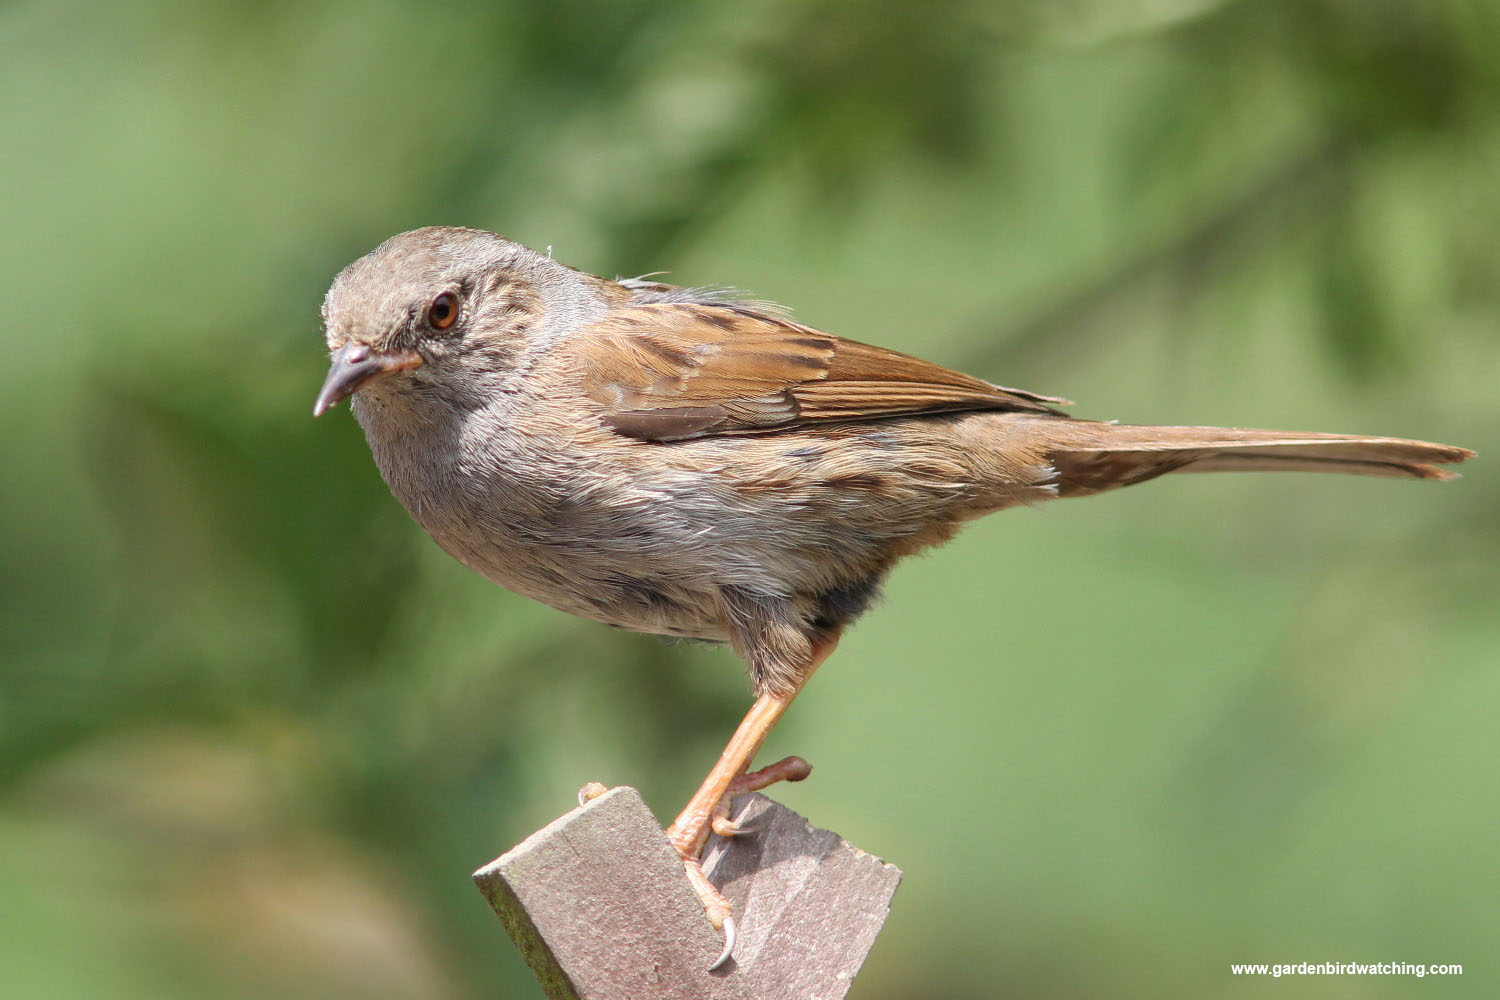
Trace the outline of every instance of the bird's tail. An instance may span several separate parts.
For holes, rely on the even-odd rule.
[[[1044,435],[1046,456],[1054,468],[1059,496],[1082,496],[1140,482],[1174,471],[1310,471],[1441,480],[1455,478],[1457,474],[1437,466],[1462,462],[1476,454],[1466,448],[1395,438],[1194,426],[1141,426],[1034,418],[1036,429]]]

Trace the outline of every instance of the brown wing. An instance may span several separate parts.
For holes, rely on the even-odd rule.
[[[1049,404],[1068,404],[1066,400],[996,386],[913,357],[843,339],[734,304],[652,303],[625,307],[583,331],[569,343],[583,369],[585,391],[606,407],[605,423],[624,435],[646,440],[671,441],[704,436],[771,432],[822,422],[843,422],[948,411],[1003,410],[1056,413]]]

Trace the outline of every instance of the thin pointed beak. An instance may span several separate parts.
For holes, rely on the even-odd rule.
[[[422,357],[412,350],[387,353],[376,352],[367,345],[349,341],[334,355],[330,369],[316,400],[313,413],[315,417],[320,416],[337,403],[373,380],[400,371],[412,369],[424,363]]]

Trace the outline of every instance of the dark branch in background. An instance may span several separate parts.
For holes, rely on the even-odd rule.
[[[1250,189],[1233,198],[1174,237],[1146,247],[1007,331],[1007,320],[988,318],[975,322],[962,342],[976,346],[957,361],[963,370],[997,373],[1043,371],[1057,368],[1063,360],[1086,348],[1090,340],[1106,332],[1106,326],[1089,322],[1150,281],[1178,275],[1189,287],[1204,284],[1206,272],[1228,267],[1256,253],[1272,251],[1288,231],[1339,212],[1344,204],[1339,179],[1345,174],[1359,147],[1339,137],[1289,160]],[[994,316],[1014,311],[1012,305],[988,311]]]
[[[1194,79],[1212,78],[1256,48],[1273,54],[1297,75],[1329,139],[1288,161],[1257,184],[1172,239],[1151,245],[1017,325],[1008,320],[1015,306],[992,310],[972,333],[977,349],[959,361],[970,369],[1019,382],[1045,367],[1054,367],[1107,328],[1089,321],[1147,282],[1177,276],[1189,294],[1207,283],[1208,272],[1242,265],[1251,257],[1273,251],[1289,237],[1316,223],[1323,244],[1314,262],[1317,301],[1323,312],[1324,346],[1352,377],[1366,377],[1391,368],[1400,358],[1399,337],[1381,295],[1382,276],[1361,254],[1358,242],[1345,225],[1355,208],[1349,196],[1358,161],[1404,141],[1460,145],[1493,86],[1489,59],[1473,44],[1474,20],[1436,6],[1365,7],[1318,1],[1298,4],[1228,4],[1206,17],[1185,22],[1176,39],[1196,63]],[[1175,114],[1187,113],[1171,97]]]

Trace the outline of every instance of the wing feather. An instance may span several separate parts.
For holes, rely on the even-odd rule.
[[[833,336],[742,305],[656,302],[623,307],[568,342],[582,371],[585,391],[605,408],[604,421],[620,433],[645,440],[666,441],[714,435],[764,433],[824,422],[847,422],[966,410],[1009,410],[1050,413],[1067,400],[997,386],[913,357]]]

